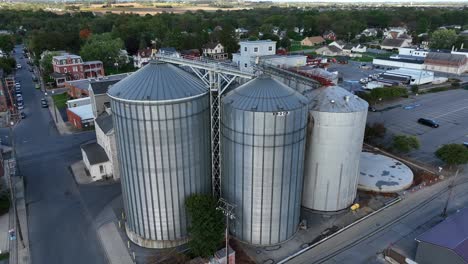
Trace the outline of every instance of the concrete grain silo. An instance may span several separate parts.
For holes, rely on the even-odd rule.
[[[303,192],[302,205],[307,208],[322,211],[338,211],[346,208],[353,203],[356,196],[359,176],[359,164],[363,141],[368,107],[368,103],[338,86],[315,89],[309,93],[310,107],[305,164],[304,187]]]
[[[236,218],[231,225],[231,233],[242,241],[257,245],[270,245],[282,242],[292,237],[297,230],[299,222],[303,174],[306,128],[307,124],[308,102],[306,98],[287,86],[267,76],[263,75],[239,87],[226,95],[222,100],[221,108],[222,176],[222,196],[228,201],[236,206],[235,211]]]
[[[128,77],[111,87],[108,93],[111,98],[111,108],[113,112],[121,177],[122,193],[127,221],[126,229],[129,239],[142,247],[159,248],[173,247],[187,242],[187,217],[184,203],[187,196],[196,193],[211,193],[210,132],[209,97],[205,86],[198,79],[186,72],[172,65],[158,62],[151,62]]]

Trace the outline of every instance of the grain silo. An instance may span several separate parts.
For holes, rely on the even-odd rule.
[[[362,147],[368,107],[367,102],[338,86],[333,86],[312,90],[308,96],[311,100],[310,105],[309,122],[307,136],[307,144],[305,162],[305,171],[302,204],[306,208],[323,211],[337,211],[345,208],[352,204],[356,195],[359,176],[359,164]]]
[[[108,93],[111,98],[111,108],[113,112],[121,177],[122,193],[127,220],[126,226],[127,234],[132,241],[141,246],[153,248],[173,247],[187,242],[187,217],[184,203],[186,197],[194,193],[211,193],[210,138],[209,97],[206,88],[200,81],[188,73],[172,65],[158,62],[150,62],[149,64],[111,87]]]
[[[227,94],[222,100],[221,139],[222,145],[222,196],[231,203],[235,205],[235,219],[231,226],[231,233],[241,240],[251,244],[260,245],[270,245],[279,243],[288,239],[296,232],[299,223],[303,173],[306,128],[307,124],[308,100],[292,89],[268,76],[262,75]]]

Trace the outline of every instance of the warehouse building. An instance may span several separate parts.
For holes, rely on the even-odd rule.
[[[440,53],[435,52],[431,52],[427,54],[424,62],[425,66],[425,69],[435,71],[456,74],[460,75],[468,70],[468,58],[462,54]]]
[[[416,256],[416,263],[433,264],[445,263],[456,264],[464,264],[468,263],[468,208],[465,208],[434,227],[416,238],[418,245]]]

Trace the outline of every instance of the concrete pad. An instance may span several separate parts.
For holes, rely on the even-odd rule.
[[[91,177],[87,175],[86,171],[85,170],[85,165],[83,161],[81,159],[80,161],[73,163],[70,167],[72,171],[72,173],[75,179],[78,184],[88,184],[92,182],[93,182]]]
[[[366,191],[370,191],[387,193],[391,193],[400,191],[410,187],[413,181],[413,173],[410,168],[401,162],[392,158],[379,154],[367,152],[362,152],[360,162],[360,173],[358,189]]]
[[[98,234],[109,261],[112,264],[128,264],[133,262],[126,247],[125,246],[123,241],[119,234],[119,232],[114,222],[108,222],[100,227],[98,230]]]

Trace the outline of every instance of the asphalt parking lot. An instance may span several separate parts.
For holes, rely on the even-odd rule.
[[[468,90],[459,89],[449,91],[415,96],[392,104],[395,105],[402,105],[393,109],[380,112],[369,112],[368,117],[368,123],[380,122],[384,123],[387,129],[387,133],[413,135],[419,138],[421,145],[420,149],[411,153],[410,156],[416,160],[426,163],[430,163],[438,166],[440,162],[434,154],[437,149],[444,144],[455,143],[462,143],[468,141]],[[416,123],[419,118],[427,118],[432,119],[439,123],[440,128],[433,128]]]

